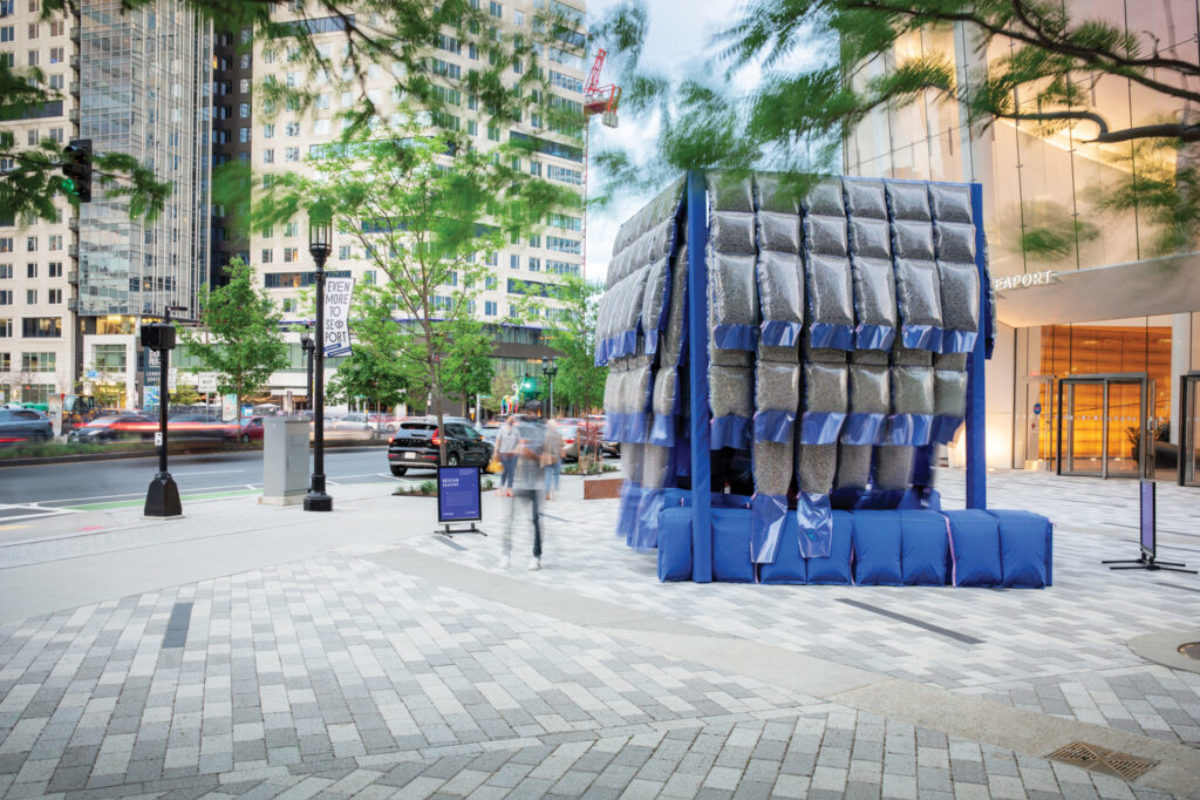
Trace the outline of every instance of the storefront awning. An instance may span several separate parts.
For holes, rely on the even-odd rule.
[[[1000,322],[1013,327],[1027,327],[1200,311],[1200,253],[1189,254],[1079,270],[1037,274],[1037,280],[992,279],[997,286],[997,315]],[[1010,284],[1008,288],[1001,288],[1007,280]]]

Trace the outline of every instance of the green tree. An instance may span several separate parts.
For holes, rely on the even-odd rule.
[[[355,286],[351,328],[354,338],[351,354],[341,362],[327,389],[328,396],[335,401],[349,402],[355,398],[364,398],[378,410],[383,407],[393,407],[409,398],[414,381],[401,356],[405,337],[392,316],[392,301],[380,287],[360,283]]]
[[[597,155],[614,185],[662,184],[681,169],[718,167],[735,170],[765,168],[789,171],[798,181],[798,192],[821,173],[840,171],[840,147],[852,130],[876,109],[901,107],[917,102],[955,104],[962,117],[981,130],[999,119],[1019,121],[1049,134],[1073,125],[1076,143],[1103,144],[1117,159],[1142,163],[1150,151],[1167,149],[1154,164],[1131,171],[1125,184],[1105,193],[1102,203],[1113,209],[1144,208],[1164,227],[1162,247],[1194,242],[1200,213],[1200,173],[1195,166],[1200,139],[1200,116],[1191,110],[1200,102],[1200,64],[1185,51],[1186,34],[1164,40],[1139,26],[1088,11],[1087,5],[1025,0],[750,0],[741,18],[715,37],[712,58],[727,68],[673,82],[638,65],[650,19],[643,1],[633,0],[618,7],[592,30],[622,67],[624,112],[653,111],[661,120],[656,160],[643,165],[621,150]],[[1092,88],[1107,76],[1149,92],[1149,104],[1180,109],[1170,118],[1130,121],[1095,105]],[[961,24],[970,50],[992,54],[986,68],[957,72],[953,54],[898,46],[902,38],[926,29],[945,29]],[[731,90],[730,76],[750,64],[761,65],[765,79],[751,96]],[[1040,231],[1028,244],[1035,252],[1062,247],[1055,232]],[[862,66],[875,59],[886,59],[887,68],[870,77]]]
[[[413,114],[396,128],[384,121],[370,129],[350,127],[339,142],[312,158],[305,173],[280,173],[256,196],[252,224],[280,224],[308,208],[310,216],[330,216],[335,228],[386,279],[381,285],[401,320],[399,359],[435,399],[450,391],[464,393],[488,386],[481,369],[466,369],[480,356],[480,335],[472,323],[474,304],[498,249],[538,225],[550,210],[579,204],[575,193],[531,175],[520,167],[522,156],[528,156],[528,142],[510,141],[481,152],[455,131],[426,134]],[[439,426],[443,411],[438,405]]]
[[[494,349],[490,335],[482,323],[471,317],[463,317],[456,320],[451,327],[446,351],[442,356],[445,381],[443,388],[447,395],[458,399],[465,406],[471,396],[486,393],[490,388],[494,370],[490,356]]]
[[[600,297],[604,290],[603,283],[589,282],[578,276],[565,276],[555,290],[555,296],[562,307],[552,314],[553,323],[547,332],[550,346],[560,354],[555,361],[558,369],[554,382],[555,397],[560,406],[571,406],[583,413],[602,404],[607,370],[594,364],[595,334]]]
[[[582,15],[553,4],[530,14],[530,36],[494,37],[488,9],[473,0],[323,0],[284,5],[253,0],[180,0],[179,14],[194,13],[201,24],[238,37],[243,29],[251,29],[256,40],[267,42],[267,49],[295,64],[295,69],[325,76],[320,92],[349,93],[358,100],[353,113],[354,123],[366,126],[386,116],[368,96],[366,77],[369,65],[388,64],[394,92],[436,113],[453,104],[430,53],[441,45],[476,50],[480,57],[463,81],[465,90],[476,96],[488,120],[518,120],[531,104],[549,126],[580,131],[578,123],[567,119],[573,112],[553,103],[544,70],[536,67],[546,44],[577,54],[583,54]],[[47,139],[32,146],[8,136],[0,139],[0,158],[12,159],[12,167],[0,174],[0,218],[57,218],[52,201],[59,190],[62,144]],[[163,207],[172,187],[156,178],[153,170],[127,154],[96,152],[95,194],[128,198],[130,216],[156,215]],[[0,120],[28,118],[44,104],[64,99],[65,90],[52,88],[42,70],[0,60]],[[305,111],[317,100],[316,81],[299,88],[270,79],[254,90],[264,116],[282,109]],[[214,192],[226,191],[226,206],[235,212],[249,200],[241,185],[244,175],[233,170],[214,181]],[[76,0],[41,0],[42,21],[67,21],[79,11]],[[153,4],[154,0],[122,0],[114,15],[130,14]],[[341,47],[328,45],[329,20],[335,20]],[[342,52],[345,68],[333,64],[330,52]]]
[[[280,316],[265,291],[256,288],[254,270],[236,257],[225,269],[229,277],[229,284],[212,289],[202,286],[199,300],[201,329],[182,329],[182,338],[186,354],[199,360],[204,370],[218,373],[218,392],[237,396],[238,414],[237,420],[240,427],[242,399],[258,392],[267,385],[272,373],[288,366],[287,347],[284,342]]]
[[[492,375],[488,394],[482,401],[482,407],[493,414],[501,412],[503,398],[511,394],[513,385],[517,380],[509,370],[503,370]]]

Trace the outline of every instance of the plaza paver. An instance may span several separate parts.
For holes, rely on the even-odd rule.
[[[56,518],[0,552],[0,606],[9,589],[138,558],[172,564],[160,580],[139,570],[113,585],[99,585],[93,602],[63,606],[0,625],[0,796],[129,797],[931,797],[1135,797],[1200,796],[1200,770],[1193,786],[1165,764],[1130,782],[1046,759],[1049,749],[996,745],[1007,734],[961,736],[962,720],[911,721],[870,704],[861,692],[822,689],[798,666],[795,680],[766,681],[761,664],[716,658],[685,641],[706,639],[716,650],[758,647],[791,664],[869,676],[877,687],[927,686],[964,715],[986,700],[1001,728],[1006,707],[1096,733],[1110,731],[1180,764],[1200,764],[1200,674],[1155,665],[1129,651],[1124,642],[1147,631],[1200,629],[1200,583],[1195,576],[1108,572],[1098,561],[1132,556],[1136,515],[1132,485],[1012,474],[993,475],[992,504],[1047,509],[1056,522],[1055,586],[1046,591],[658,584],[652,554],[632,553],[614,534],[615,502],[558,501],[546,508],[547,548],[543,571],[501,570],[499,537],[433,537],[431,500],[381,496],[381,487],[342,487],[336,512],[317,521],[295,509],[265,509],[244,498],[193,505],[184,521],[149,523],[123,512]],[[1189,491],[1165,486],[1160,491],[1164,554],[1200,563],[1200,527]],[[501,532],[510,500],[488,497],[486,529]],[[897,613],[966,635],[974,644],[879,613]],[[960,475],[950,471],[943,487],[948,507],[960,503]],[[525,526],[517,525],[517,553],[527,541]]]

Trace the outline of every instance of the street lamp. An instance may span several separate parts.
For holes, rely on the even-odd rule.
[[[331,251],[332,229],[331,215],[313,210],[309,216],[309,251],[315,261],[316,305],[316,332],[314,376],[314,462],[309,491],[304,500],[303,506],[306,511],[332,511],[332,499],[326,492],[326,480],[323,455],[324,377],[323,363],[326,337],[324,320],[325,280],[324,265]]]
[[[306,358],[307,378],[305,390],[307,403],[311,413],[313,401],[313,371],[314,367],[313,363],[315,347],[315,343],[309,332],[311,325],[306,323],[304,330],[301,333],[300,342]]]
[[[557,374],[558,368],[553,357],[542,358],[543,372],[547,378],[549,386],[549,416],[553,417],[554,410],[553,387],[554,376]]]
[[[171,325],[170,315],[172,310],[184,308],[167,305],[163,322],[146,324],[141,327],[141,346],[159,353],[160,384],[159,399],[160,418],[158,431],[155,436],[159,459],[159,471],[150,484],[144,508],[144,517],[177,517],[183,514],[177,485],[168,470],[167,457],[168,438],[169,372],[169,351],[175,347],[175,327]]]

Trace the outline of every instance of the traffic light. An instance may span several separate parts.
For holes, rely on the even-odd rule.
[[[60,184],[65,194],[77,198],[82,204],[91,201],[92,168],[92,141],[88,139],[77,139],[70,142],[63,152],[62,172],[64,176]]]

